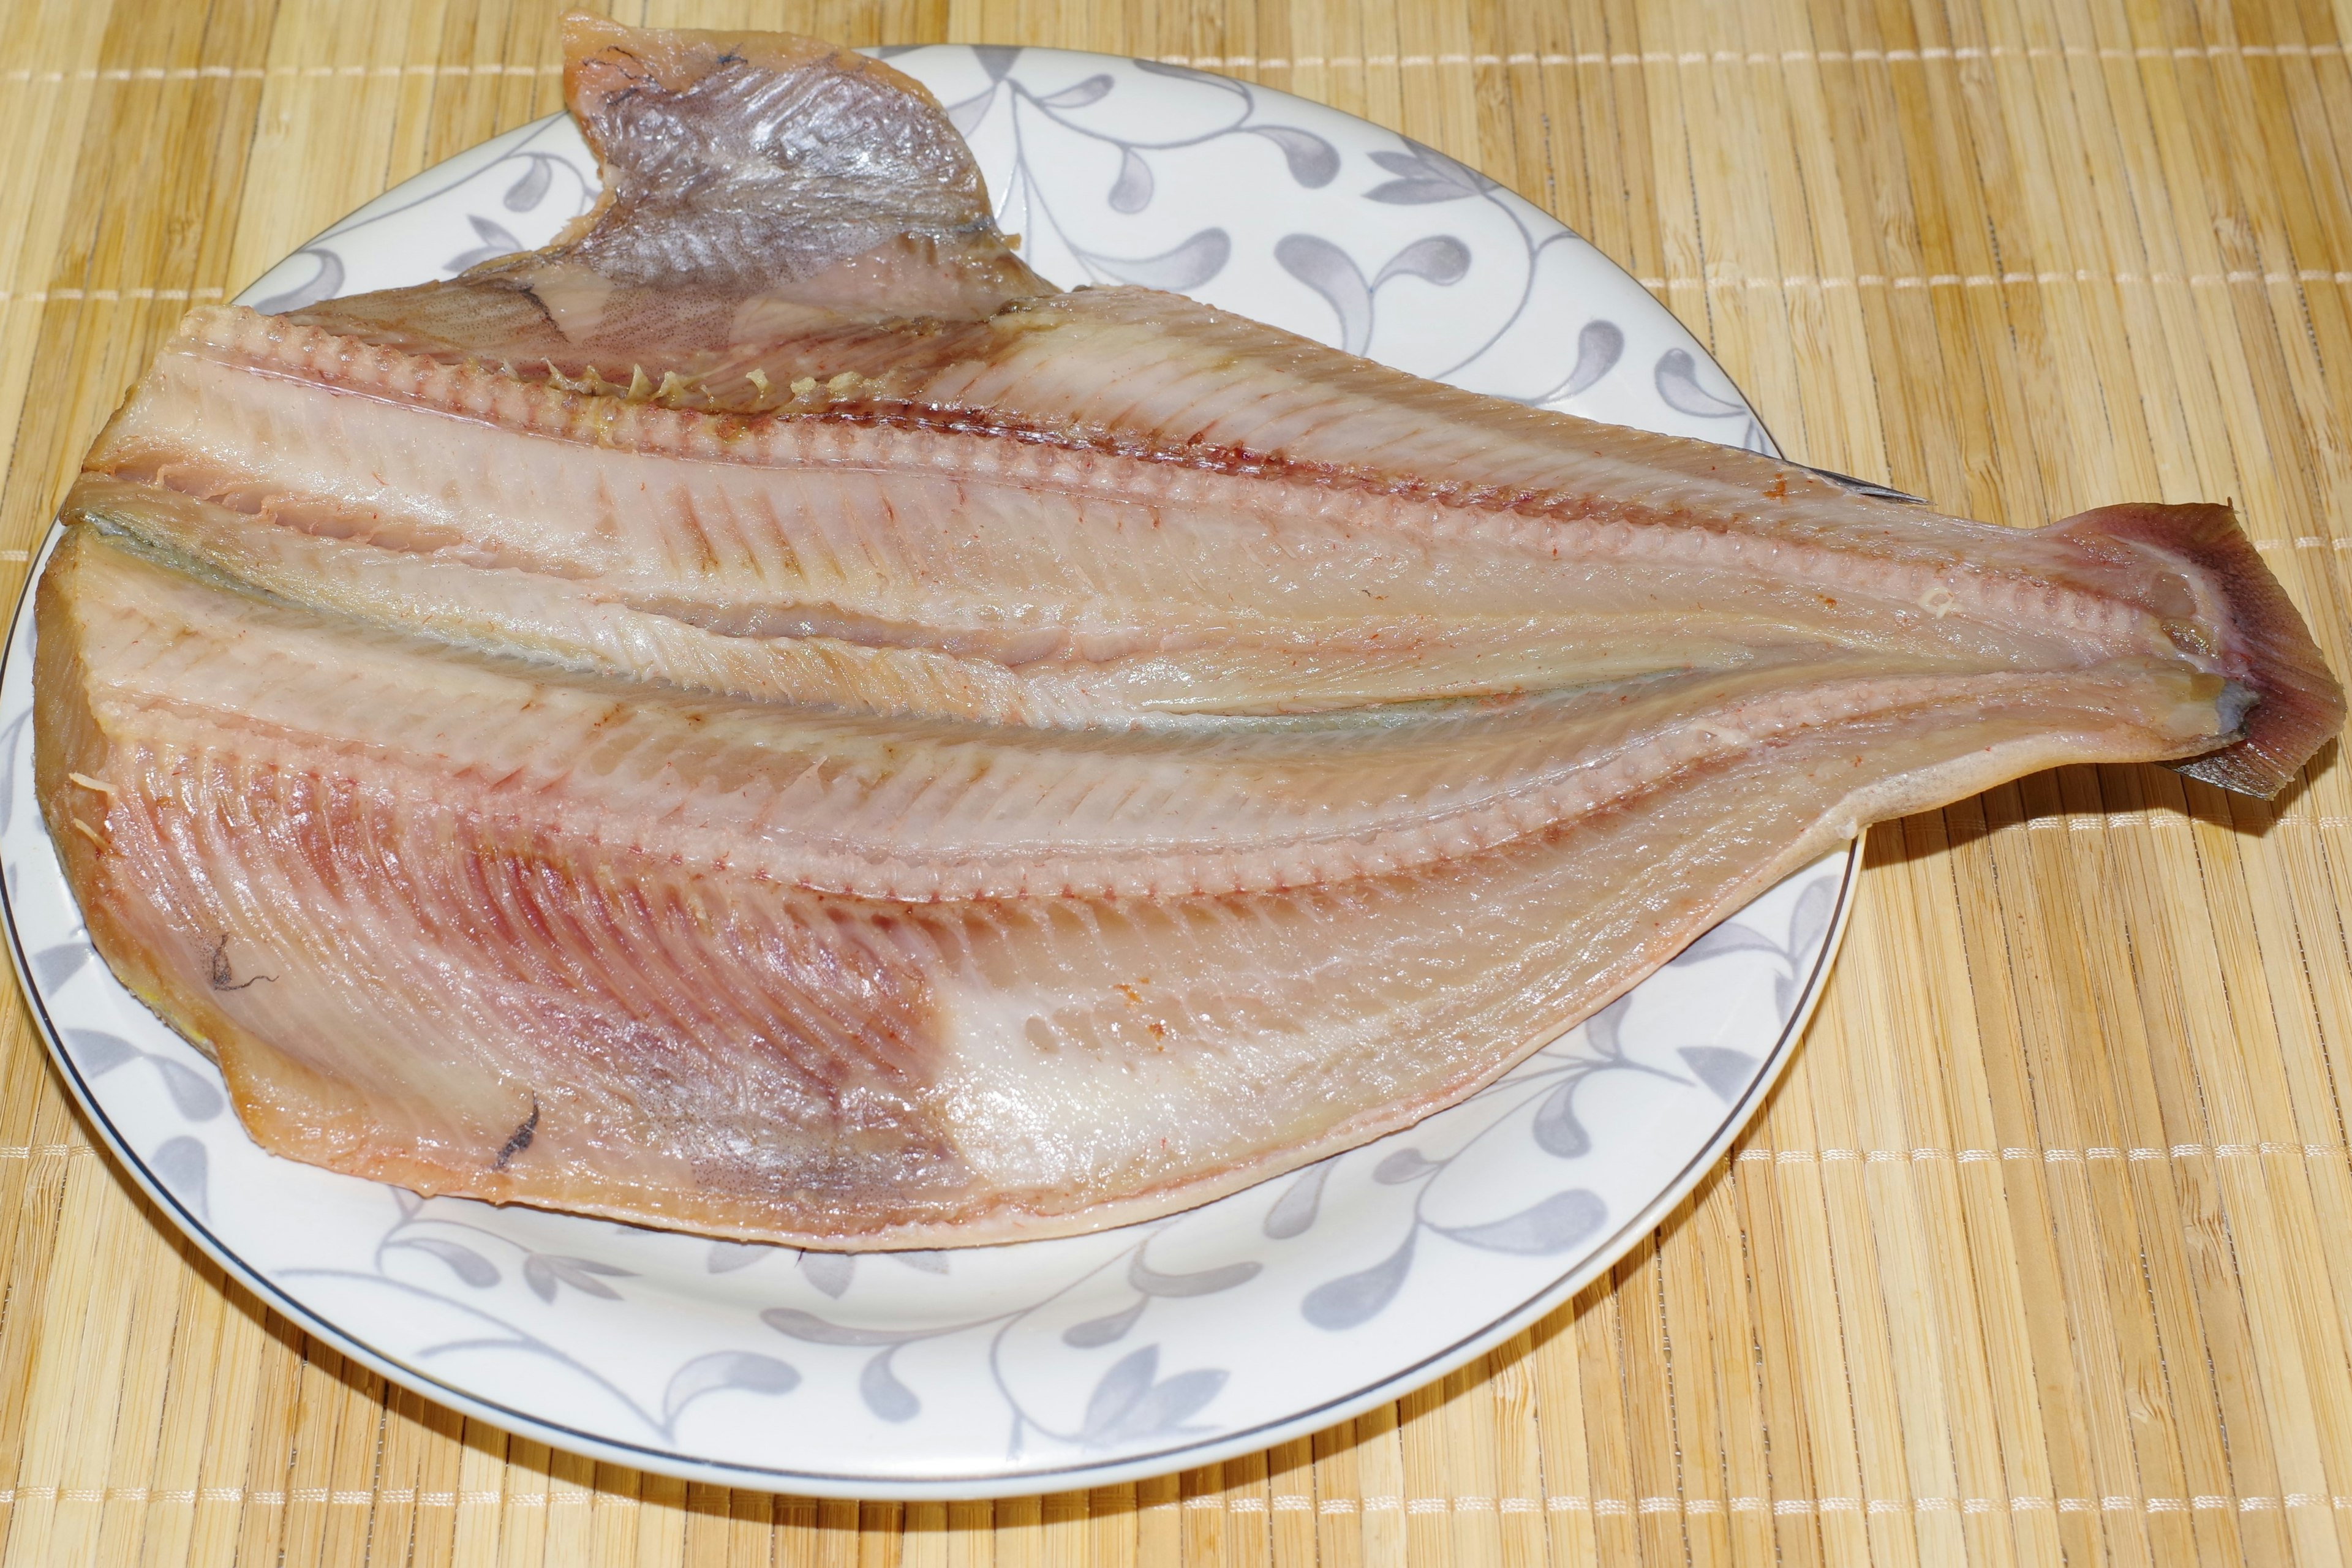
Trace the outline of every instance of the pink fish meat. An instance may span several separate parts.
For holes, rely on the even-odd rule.
[[[2162,761],[2231,789],[2273,794],[2342,725],[2343,700],[2306,630],[2224,507],[2118,505],[2028,532],[1933,514],[1754,454],[1610,427],[1447,389],[1164,292],[1047,286],[998,237],[970,153],[929,94],[883,64],[796,37],[640,31],[582,16],[566,22],[568,100],[605,166],[600,205],[551,246],[440,282],[289,311],[194,310],[91,450],[38,592],[37,777],[46,817],[98,948],[128,987],[219,1063],[247,1130],[274,1152],[405,1186],[761,1240],[858,1249],[980,1243],[1090,1230],[1194,1205],[1396,1129],[1461,1099],[1633,984],[1727,911],[1865,826],[2062,763]]]

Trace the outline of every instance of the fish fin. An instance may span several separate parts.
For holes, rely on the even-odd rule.
[[[2343,689],[2327,666],[2305,623],[2227,505],[2129,503],[2088,510],[2058,525],[2061,530],[2123,540],[2186,565],[2190,582],[2219,595],[2213,619],[2221,627],[2220,672],[2252,693],[2238,741],[2213,752],[2167,764],[2177,771],[2232,792],[2265,798],[2273,796],[2296,776],[2303,764],[2342,730],[2347,710]]]

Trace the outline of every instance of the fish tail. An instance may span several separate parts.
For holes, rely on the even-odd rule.
[[[2227,505],[2131,503],[2095,509],[2056,525],[2063,532],[2122,540],[2176,563],[2211,606],[2221,635],[2219,671],[2248,693],[2239,739],[2219,750],[2166,765],[2230,791],[2268,799],[2286,786],[2313,755],[2340,732],[2347,715],[2345,694],[2301,616]]]

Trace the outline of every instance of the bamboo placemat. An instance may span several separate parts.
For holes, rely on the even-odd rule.
[[[1389,1408],[1262,1456],[1135,1486],[987,1505],[831,1504],[687,1485],[552,1453],[394,1390],[289,1327],[194,1253],[90,1144],[18,1006],[0,1024],[0,1563],[1374,1563],[2342,1561],[2352,1542],[2352,1178],[2343,1101],[2352,1064],[2347,773],[2331,752],[2281,803],[2251,805],[2153,769],[2066,770],[1872,832],[1860,912],[1816,1022],[1767,1112],[1672,1220],[1572,1306],[1468,1369]],[[942,39],[1050,44],[1158,57],[1260,79],[1395,126],[1509,183],[1629,267],[1708,342],[1793,455],[2022,524],[2112,500],[2232,498],[2342,672],[2352,479],[2352,0],[2229,8],[2131,0],[1990,0],[1982,10],[1864,0],[1643,6],[1633,0],[1209,0],[1100,6],[1054,0],[625,0],[628,21],[795,27],[854,43]],[[229,296],[305,237],[394,180],[558,103],[551,0],[5,1],[0,25],[0,430],[11,445],[0,511],[0,586],[12,591],[82,448],[186,302]]]

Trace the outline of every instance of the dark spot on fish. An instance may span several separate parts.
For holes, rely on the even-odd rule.
[[[502,1172],[515,1155],[528,1149],[533,1140],[541,1110],[534,1093],[530,1113],[509,1136],[495,1158],[491,1169]]]
[[[534,308],[538,310],[547,325],[554,329],[560,333],[562,330],[551,309],[530,285],[525,284],[515,290]]]
[[[731,48],[717,58],[715,65],[720,67],[744,63],[746,57]]]
[[[235,980],[226,954],[229,937],[224,932],[209,956],[208,978],[211,988],[215,991],[240,991],[259,981],[275,982],[276,976],[256,973],[240,982]]]

